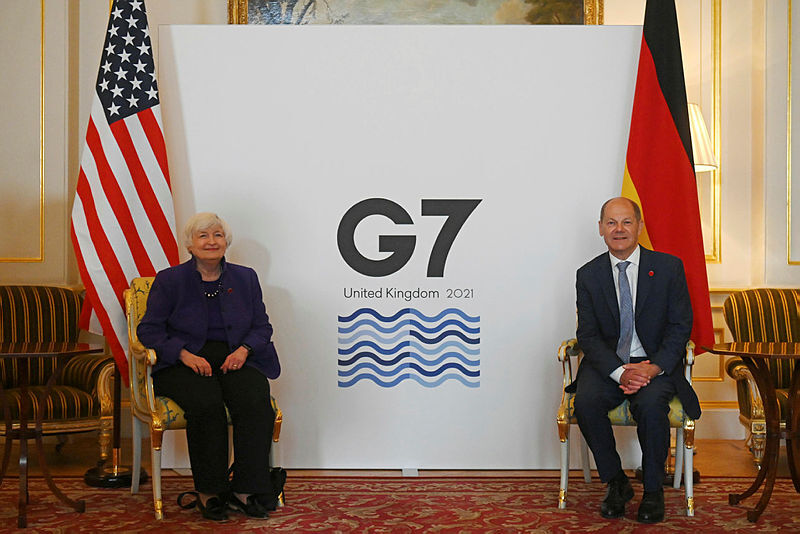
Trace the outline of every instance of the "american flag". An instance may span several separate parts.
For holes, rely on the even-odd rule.
[[[158,270],[178,263],[178,249],[174,231],[175,223],[153,55],[143,0],[113,0],[93,99],[72,213],[72,240],[92,317],[85,313],[83,328],[105,336],[124,380],[127,384],[127,326],[124,311],[123,293],[134,277],[154,275]]]

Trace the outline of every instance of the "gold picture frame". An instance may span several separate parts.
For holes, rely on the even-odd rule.
[[[466,15],[468,10],[473,9],[477,6],[477,2],[464,2],[462,7],[454,1],[455,7],[448,12],[442,9],[437,16],[432,16],[431,10],[419,9],[416,15],[394,20],[390,14],[381,20],[359,18],[355,12],[331,12],[331,5],[347,3],[339,0],[281,0],[228,0],[228,24],[304,24],[311,23],[334,24],[360,23],[407,24],[474,23],[483,24],[492,23],[501,24],[506,23],[501,20],[497,22],[487,22],[458,16],[448,19],[448,15]],[[531,11],[525,14],[529,24],[542,23],[560,23],[558,8],[569,9],[562,1],[548,11],[547,0],[541,0],[537,2],[529,2]],[[603,0],[574,0],[576,4],[582,2],[583,24],[592,25],[603,24]],[[275,22],[251,21],[251,7],[258,8],[254,4],[271,4],[272,18]],[[329,12],[324,19],[312,22],[310,14],[316,12],[317,4],[323,5]],[[396,6],[404,0],[390,0]],[[373,15],[378,3],[371,3]],[[561,23],[575,24],[571,19]],[[540,14],[536,14],[533,10],[539,10]],[[421,3],[426,0],[416,0]],[[459,7],[464,10],[459,13]],[[521,16],[517,11],[516,16]]]

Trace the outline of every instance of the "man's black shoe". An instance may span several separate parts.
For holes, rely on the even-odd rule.
[[[662,490],[651,492],[645,492],[639,507],[637,515],[637,520],[642,523],[655,523],[663,521],[664,517],[664,494]]]
[[[633,498],[634,493],[627,476],[621,472],[608,483],[608,487],[606,495],[601,505],[601,515],[605,518],[610,519],[622,517],[625,513],[625,504]]]

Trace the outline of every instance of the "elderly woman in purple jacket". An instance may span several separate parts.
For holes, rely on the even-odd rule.
[[[150,292],[146,312],[137,330],[138,337],[146,346],[154,348],[158,359],[152,374],[156,394],[170,397],[183,408],[187,422],[187,440],[195,488],[199,494],[198,505],[204,517],[213,520],[226,520],[228,508],[256,517],[266,518],[275,504],[275,493],[270,481],[269,451],[275,415],[271,406],[268,378],[273,379],[281,373],[278,357],[271,339],[273,330],[268,319],[257,275],[253,269],[226,262],[224,256],[233,236],[226,222],[213,213],[197,213],[187,223],[184,230],[185,245],[192,256],[188,262],[158,272]],[[228,475],[228,438],[226,406],[232,419],[235,457],[232,481]]]

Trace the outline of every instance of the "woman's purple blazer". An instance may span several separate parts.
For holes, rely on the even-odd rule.
[[[137,329],[139,340],[146,346],[155,349],[158,359],[153,372],[179,363],[179,357],[181,349],[197,354],[206,342],[208,326],[208,302],[201,285],[201,276],[192,257],[188,262],[160,271],[155,278],[148,297],[146,311]],[[245,364],[254,367],[270,379],[277,378],[281,372],[277,353],[271,339],[273,331],[262,298],[262,293],[256,272],[251,268],[226,262],[223,258],[221,275],[222,289],[220,295],[223,320],[231,352],[244,343],[253,349]]]

